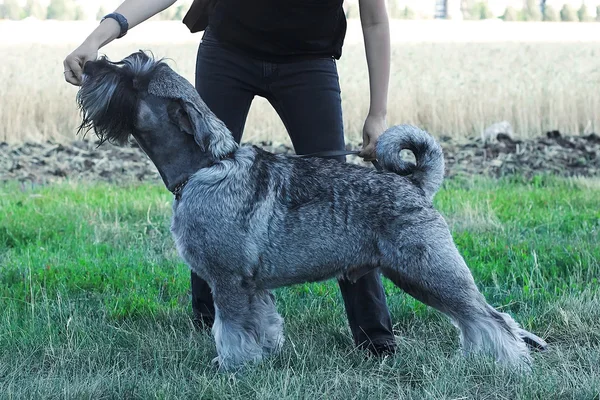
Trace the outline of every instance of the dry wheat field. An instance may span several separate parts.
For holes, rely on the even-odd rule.
[[[517,136],[530,137],[555,129],[572,134],[596,132],[600,123],[600,40],[600,24],[580,24],[418,21],[392,21],[393,53],[389,100],[388,123],[415,123],[437,135],[461,137],[480,135],[483,128],[492,123],[506,120],[513,124]],[[0,51],[3,61],[0,66],[0,141],[19,142],[24,140],[69,139],[74,137],[79,118],[75,102],[76,88],[64,82],[62,76],[62,60],[95,26],[94,22],[52,22],[0,22]],[[117,59],[139,49],[151,50],[157,57],[167,57],[177,71],[193,82],[195,57],[201,34],[191,35],[179,22],[150,22],[135,29],[126,37],[103,48],[100,53]],[[338,64],[342,89],[346,136],[351,143],[361,142],[361,127],[367,112],[369,98],[367,69],[359,24],[351,19],[344,54]],[[243,141],[267,140],[289,143],[279,118],[266,101],[258,97],[252,107]]]

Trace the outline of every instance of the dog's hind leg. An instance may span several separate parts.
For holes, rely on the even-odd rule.
[[[447,315],[459,329],[462,348],[465,354],[483,352],[493,355],[498,362],[519,368],[529,369],[531,358],[526,345],[521,336],[521,331],[517,324],[508,314],[499,312],[489,305],[476,286],[470,271],[456,248],[449,232],[436,230],[438,231],[418,234],[412,237],[422,238],[412,244],[401,248],[395,259],[394,267],[383,267],[382,272],[399,287],[417,299]]]
[[[272,297],[268,291],[264,290],[254,291],[253,288],[232,279],[225,282],[221,282],[213,287],[213,295],[215,303],[215,312],[216,316],[212,331],[215,339],[218,357],[214,360],[225,370],[231,370],[242,367],[246,363],[262,361],[263,356],[279,351],[283,343],[283,320],[276,310]]]

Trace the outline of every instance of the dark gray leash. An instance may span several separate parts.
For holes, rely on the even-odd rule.
[[[302,158],[317,157],[327,158],[336,157],[350,155],[358,155],[361,151],[335,150],[329,150],[331,151],[326,151],[307,154],[299,155],[296,156]],[[374,166],[378,171],[382,171],[383,169],[377,161],[378,160],[370,160]]]

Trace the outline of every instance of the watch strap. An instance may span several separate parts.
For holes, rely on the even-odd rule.
[[[127,32],[129,27],[127,19],[121,14],[117,13],[111,13],[109,14],[108,14],[102,18],[101,22],[108,18],[109,18],[113,19],[117,21],[120,27],[120,33],[118,37],[116,38],[120,38],[126,35]]]

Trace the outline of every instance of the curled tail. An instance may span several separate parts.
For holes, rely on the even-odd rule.
[[[443,181],[445,166],[444,159],[441,147],[430,134],[412,125],[396,125],[385,131],[378,140],[376,147],[376,155],[379,162],[384,169],[406,176],[425,192],[427,196],[431,199],[439,189]],[[412,151],[416,159],[416,164],[405,161],[401,158],[401,153],[404,149]]]

